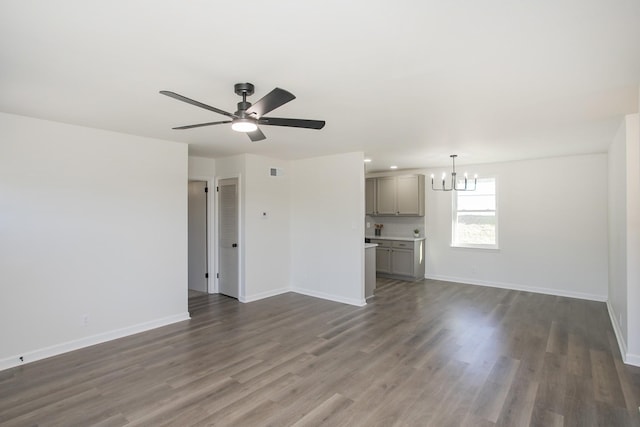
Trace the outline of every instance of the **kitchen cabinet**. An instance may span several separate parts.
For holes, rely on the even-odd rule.
[[[375,215],[376,211],[376,191],[377,185],[376,178],[367,178],[365,182],[365,211],[366,215]]]
[[[376,285],[376,256],[375,245],[371,244],[365,244],[365,301],[373,297]]]
[[[386,176],[385,177],[369,178],[366,181],[366,211],[367,215],[388,216],[424,216],[425,182],[425,176],[421,174],[416,174],[412,175]]]
[[[386,277],[397,278],[407,280],[418,280],[424,278],[425,270],[425,239],[421,238],[410,240],[396,240],[371,238],[370,241],[377,244],[376,251],[376,271],[379,276]]]
[[[413,276],[413,267],[414,263],[413,256],[413,250],[399,249],[393,249],[391,252],[391,264],[393,267],[391,272],[394,274],[404,275],[409,276]]]
[[[391,249],[389,248],[382,247],[379,245],[376,249],[376,272],[391,273]]]
[[[396,207],[398,215],[407,215],[424,216],[425,183],[425,175],[411,175],[409,176],[396,176]]]
[[[376,179],[376,215],[396,215],[396,177],[382,177]]]

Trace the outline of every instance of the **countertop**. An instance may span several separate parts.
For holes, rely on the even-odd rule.
[[[364,237],[367,239],[387,240],[408,241],[414,241],[412,242],[424,240],[427,238],[424,236],[417,237],[412,237],[384,236],[370,236],[368,235]]]
[[[364,246],[365,249],[377,247],[378,245],[379,244],[371,243],[365,243]]]

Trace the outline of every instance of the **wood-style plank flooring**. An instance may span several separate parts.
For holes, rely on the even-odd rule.
[[[191,320],[0,372],[0,426],[209,426],[639,426],[640,369],[623,365],[604,304],[562,297],[426,280],[413,283],[380,279],[374,300],[360,308],[291,293],[247,304],[219,295],[198,295],[190,297]]]

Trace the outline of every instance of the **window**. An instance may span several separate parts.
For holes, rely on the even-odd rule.
[[[498,248],[497,233],[497,227],[496,178],[478,178],[476,191],[454,191],[453,204],[452,233],[452,246],[478,248]]]

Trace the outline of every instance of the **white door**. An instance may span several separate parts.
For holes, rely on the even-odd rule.
[[[219,211],[218,235],[219,259],[219,293],[236,298],[238,298],[239,294],[238,265],[239,267],[238,240],[238,181],[236,177],[229,179],[223,179],[219,181],[218,201]]]
[[[204,292],[208,292],[208,264],[207,260],[208,256],[207,247],[207,196],[206,189],[208,184],[204,181],[191,181],[188,185],[188,288],[197,291]]]

